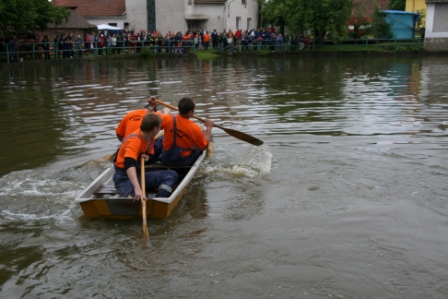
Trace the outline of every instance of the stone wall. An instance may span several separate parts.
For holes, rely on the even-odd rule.
[[[425,38],[424,42],[424,46],[425,50],[432,51],[448,51],[448,38]]]

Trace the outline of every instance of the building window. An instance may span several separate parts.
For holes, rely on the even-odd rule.
[[[193,0],[188,0],[188,5],[192,5],[193,4]]]
[[[245,5],[246,7],[246,0],[242,0],[242,5]]]
[[[109,26],[112,26],[117,27],[117,23],[108,23]]]
[[[247,28],[246,28],[248,31],[252,29],[251,26],[252,26],[251,23],[252,19],[251,18],[247,18]]]
[[[237,30],[240,29],[241,19],[241,17],[236,17],[236,28]]]
[[[125,30],[129,30],[129,25],[131,25],[127,22],[124,23],[124,28]]]
[[[448,3],[433,3],[434,7],[433,26],[433,32],[445,32],[447,27],[446,26],[447,24],[446,19],[446,15],[448,11]]]

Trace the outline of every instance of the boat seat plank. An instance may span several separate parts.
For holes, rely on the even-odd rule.
[[[190,166],[171,166],[158,162],[156,163],[146,164],[145,167],[147,169],[188,169],[192,167]]]
[[[110,195],[117,195],[119,194],[115,187],[110,185],[105,185],[101,186],[92,193],[97,196]],[[155,193],[157,192],[158,188],[156,188],[151,191],[148,191],[152,197],[155,197]],[[148,194],[147,195],[148,197]]]
[[[118,192],[115,187],[116,186],[107,185],[103,185],[101,186],[93,192],[94,195],[98,195],[109,194],[113,195],[118,194]]]

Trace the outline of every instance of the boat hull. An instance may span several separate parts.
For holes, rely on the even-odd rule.
[[[114,173],[114,168],[108,168],[74,200],[79,203],[86,217],[93,219],[99,218],[126,219],[138,217],[142,217],[142,207],[140,201],[135,201],[131,198],[118,196],[120,195],[116,192],[112,178]],[[155,197],[155,193],[147,193],[146,213],[148,218],[165,218],[169,216],[182,198],[186,190],[205,157],[206,151],[197,159],[194,165],[190,168],[173,192],[169,198],[159,198]],[[155,169],[160,170],[157,166]]]

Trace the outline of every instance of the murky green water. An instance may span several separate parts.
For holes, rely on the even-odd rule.
[[[233,57],[206,62],[180,58],[145,61],[138,59],[58,62],[5,65],[0,69],[0,253],[0,298],[377,298],[447,298],[446,278],[448,274],[448,189],[447,185],[448,163],[448,88],[446,84],[448,57],[341,57],[307,56],[280,58]],[[114,129],[126,111],[141,108],[150,94],[158,94],[161,100],[174,104],[183,96],[194,97],[198,104],[196,115],[213,119],[217,123],[252,135],[265,141],[264,147],[253,147],[215,128],[215,156],[206,162],[181,203],[167,220],[149,220],[150,245],[141,242],[141,221],[89,221],[73,200],[108,164],[100,159],[118,147]]]

